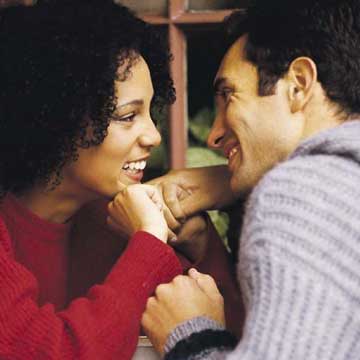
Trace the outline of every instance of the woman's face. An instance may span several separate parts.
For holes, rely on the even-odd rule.
[[[148,66],[141,56],[131,68],[131,73],[125,81],[117,81],[115,86],[117,99],[117,105],[108,128],[108,133],[103,142],[98,146],[94,146],[87,149],[79,149],[79,159],[63,169],[63,184],[73,193],[91,198],[102,196],[113,197],[118,191],[122,189],[122,185],[127,185],[141,182],[148,157],[152,147],[160,145],[161,137],[150,116],[150,106],[154,92]]]

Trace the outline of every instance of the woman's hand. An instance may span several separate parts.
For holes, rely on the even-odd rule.
[[[157,189],[153,186],[149,185],[136,184],[128,186],[118,193],[108,206],[108,216],[107,221],[110,227],[123,233],[126,233],[130,236],[139,231],[145,231],[155,236],[166,243],[168,236],[168,227],[163,214],[163,201]]]
[[[166,340],[170,333],[181,323],[187,320],[200,316],[205,316],[216,321],[225,326],[224,305],[223,298],[218,289],[213,278],[208,275],[202,274],[194,269],[190,269],[189,276],[177,276],[171,283],[159,285],[155,292],[155,296],[148,299],[145,311],[142,318],[142,325],[145,332],[156,349],[159,353],[163,353]]]

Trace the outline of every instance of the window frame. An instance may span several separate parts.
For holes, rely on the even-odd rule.
[[[235,9],[195,11],[188,10],[188,0],[168,0],[168,16],[145,14],[138,13],[138,15],[146,21],[154,25],[167,27],[170,51],[173,55],[173,60],[170,65],[170,69],[176,90],[177,96],[176,102],[170,106],[169,113],[169,132],[168,147],[169,157],[168,161],[170,169],[178,169],[186,167],[186,151],[188,147],[188,128],[187,121],[188,117],[187,90],[187,39],[186,32],[194,28],[200,29],[216,26],[222,23],[225,17],[231,14]],[[245,6],[241,5],[242,1],[239,1],[239,10],[245,11]]]

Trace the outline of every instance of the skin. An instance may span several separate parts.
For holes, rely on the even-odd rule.
[[[126,163],[137,161],[147,160],[153,147],[158,146],[161,141],[161,137],[150,116],[150,106],[154,92],[149,69],[141,55],[138,60],[131,68],[131,75],[124,81],[116,81],[115,86],[115,91],[117,98],[117,106],[107,130],[108,134],[100,145],[86,149],[78,149],[79,157],[77,161],[67,164],[62,171],[62,183],[52,191],[48,191],[44,185],[40,184],[20,196],[19,200],[34,213],[40,217],[51,222],[62,223],[67,221],[85,204],[93,200],[106,197],[110,202],[108,208],[108,225],[122,235],[130,236],[137,231],[141,230],[149,232],[166,243],[168,237],[177,239],[174,245],[179,246],[189,258],[198,261],[203,255],[206,243],[204,237],[206,233],[205,227],[206,223],[202,216],[194,216],[185,221],[179,222],[173,217],[167,207],[163,205],[163,200],[157,189],[149,185],[139,185],[143,176],[143,171],[139,171],[135,174],[123,168]],[[180,231],[177,237],[169,228]],[[195,241],[193,234],[201,234]],[[168,213],[166,222],[163,215]],[[195,246],[200,242],[203,247]],[[118,68],[120,73],[124,69]]]
[[[51,222],[62,223],[67,221],[87,202],[103,197],[115,200],[109,204],[112,225],[116,220],[121,224],[123,232],[131,234],[139,230],[148,231],[166,242],[167,226],[162,213],[161,198],[158,194],[156,189],[148,185],[139,185],[143,172],[135,174],[122,168],[126,163],[148,159],[152,147],[160,145],[161,137],[150,116],[150,105],[154,92],[149,70],[145,60],[141,57],[132,67],[132,75],[124,81],[117,81],[115,85],[117,98],[116,110],[108,128],[108,133],[103,142],[98,146],[85,149],[79,149],[79,157],[77,161],[67,164],[62,170],[61,174],[63,179],[60,185],[50,192],[44,185],[39,184],[18,198],[34,213],[40,217]],[[123,208],[131,209],[131,216]]]
[[[258,83],[259,79],[256,67],[246,60],[244,49],[247,39],[246,35],[237,40],[228,51],[223,59],[216,76],[214,83],[217,112],[208,140],[210,148],[221,149],[228,159],[229,182],[223,183],[224,169],[220,169],[222,175],[219,182],[206,168],[198,170],[200,177],[182,171],[179,175],[180,180],[176,181],[176,177],[170,174],[169,181],[162,179],[163,189],[165,183],[177,184],[184,191],[190,188],[197,198],[203,198],[202,203],[212,203],[214,197],[218,196],[218,191],[228,184],[235,197],[239,198],[248,194],[266,172],[278,163],[285,160],[303,140],[322,130],[337,126],[345,120],[346,116],[337,105],[330,102],[317,78],[317,67],[311,58],[299,57],[292,62],[286,74],[278,81],[273,96],[258,96]],[[220,292],[210,284],[209,276],[192,271],[187,276],[183,276],[180,281],[161,286],[161,293],[157,292],[148,302],[142,321],[143,328],[157,350],[162,354],[168,335],[182,322],[198,316],[206,316],[222,323],[218,314],[224,311],[222,302],[213,301]],[[188,208],[184,208],[185,201],[177,198],[174,191],[165,200],[173,213],[180,216],[191,213]],[[200,191],[210,181],[214,191]],[[188,283],[185,297],[183,289],[183,283]],[[189,203],[193,195],[189,194],[187,198]]]

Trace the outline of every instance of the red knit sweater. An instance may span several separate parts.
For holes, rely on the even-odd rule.
[[[112,359],[123,360],[130,359],[136,347],[140,325],[140,321],[147,299],[151,295],[158,284],[169,281],[176,275],[182,273],[182,268],[172,249],[148,233],[138,232],[130,239],[123,253],[119,258],[124,242],[109,242],[105,232],[103,237],[89,235],[89,227],[84,232],[76,226],[53,224],[42,220],[21,206],[12,196],[8,195],[0,206],[0,360],[39,360],[94,359],[99,360]],[[120,249],[113,253],[117,245]],[[90,236],[87,240],[83,234]]]

